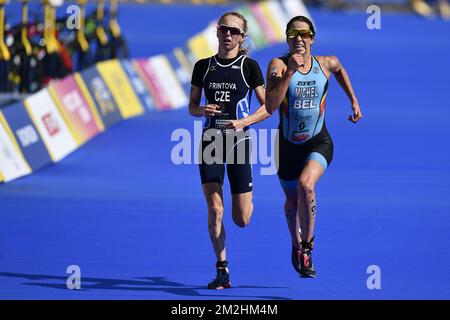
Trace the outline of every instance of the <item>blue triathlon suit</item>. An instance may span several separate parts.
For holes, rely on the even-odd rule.
[[[253,89],[264,84],[264,78],[257,62],[243,55],[239,55],[233,59],[220,60],[217,55],[206,59],[199,60],[194,67],[191,84],[203,88],[206,104],[215,104],[220,106],[221,114],[205,119],[201,145],[200,163],[199,167],[202,184],[209,183],[218,183],[223,186],[226,163],[227,167],[227,173],[232,194],[237,194],[249,192],[253,190],[251,158],[251,137],[248,131],[248,126],[238,133],[233,130],[226,129],[226,125],[234,120],[243,118],[248,116],[250,112],[250,101]],[[205,159],[205,154],[211,154],[214,158],[214,162]],[[218,142],[217,138],[221,138],[221,143]]]
[[[310,70],[304,74],[297,70],[292,77],[285,97],[279,109],[280,120],[279,127],[279,151],[278,176],[283,188],[296,188],[299,177],[307,161],[312,160],[316,161],[325,169],[330,165],[333,155],[333,142],[326,128],[325,121],[325,102],[328,86],[328,79],[322,69],[319,62],[315,57],[311,57],[312,61]],[[288,66],[288,57],[282,57],[281,60]]]

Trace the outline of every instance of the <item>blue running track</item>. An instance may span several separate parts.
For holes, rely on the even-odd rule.
[[[334,160],[317,187],[318,205],[315,258],[318,279],[300,279],[290,264],[291,246],[283,211],[283,194],[275,175],[260,175],[261,165],[254,165],[254,215],[247,229],[239,229],[231,221],[229,185],[225,183],[225,224],[233,288],[221,291],[206,290],[205,285],[213,278],[215,261],[207,230],[207,216],[197,165],[173,165],[170,153],[175,144],[170,138],[176,128],[194,129],[193,118],[188,115],[187,109],[149,114],[123,122],[94,139],[56,165],[50,166],[30,176],[0,186],[0,299],[350,299],[450,299],[450,128],[449,123],[450,23],[437,20],[423,20],[414,16],[383,14],[381,30],[367,30],[366,25],[367,14],[311,11],[319,30],[313,52],[325,55],[337,55],[348,71],[358,95],[364,118],[357,126],[346,120],[351,111],[347,99],[335,80],[331,80],[327,103],[327,124],[335,144]],[[163,52],[185,41],[229,7],[191,8],[189,18],[169,6],[155,6],[147,13],[150,17],[148,30],[138,30],[132,18],[145,12],[141,6],[128,6],[122,11],[121,18],[134,56],[146,56]],[[265,70],[270,58],[285,53],[287,45],[277,45],[252,54]],[[68,265],[78,265],[81,269],[81,290],[67,290]],[[369,276],[366,271],[370,265],[379,265],[381,272],[381,290],[368,290],[366,283]],[[279,119],[275,116],[254,128],[275,128]],[[196,26],[188,25],[193,16],[199,18]],[[175,18],[162,21],[162,11]]]

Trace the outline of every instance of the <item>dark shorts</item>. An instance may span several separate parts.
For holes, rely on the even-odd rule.
[[[312,159],[316,160],[325,168],[330,165],[333,157],[333,142],[324,124],[320,133],[309,140],[302,144],[294,144],[284,138],[280,131],[279,136],[279,146],[278,169],[278,178],[284,181],[298,180],[303,169],[306,164],[307,160]]]
[[[205,133],[203,133],[202,138],[200,151],[201,155],[199,167],[202,184],[209,183],[218,183],[223,186],[225,170],[225,164],[232,194],[239,194],[253,191],[251,156],[252,148],[251,141],[251,137],[249,133],[243,132],[236,134],[231,134],[225,135],[218,132],[211,135],[212,129],[206,132],[206,139],[211,141],[204,141]],[[221,138],[221,141],[216,140]]]

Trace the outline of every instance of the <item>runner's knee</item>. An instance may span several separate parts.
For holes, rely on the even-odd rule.
[[[252,204],[245,208],[235,208],[233,209],[233,213],[232,215],[234,223],[238,226],[242,228],[246,227],[250,222],[251,217],[253,210],[253,204]]]

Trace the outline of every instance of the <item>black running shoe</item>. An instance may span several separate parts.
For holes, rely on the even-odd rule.
[[[301,250],[296,248],[294,245],[292,245],[291,258],[292,265],[296,272],[300,273],[301,268],[300,265]]]
[[[299,272],[302,277],[306,277],[315,278],[316,276],[316,272],[313,265],[312,258],[312,251],[310,250],[306,250],[306,251],[300,254],[300,272]]]
[[[208,284],[208,289],[214,289],[219,290],[227,288],[231,288],[231,284],[229,274],[226,270],[221,268],[222,269],[217,269],[217,273],[216,277],[212,282]]]

